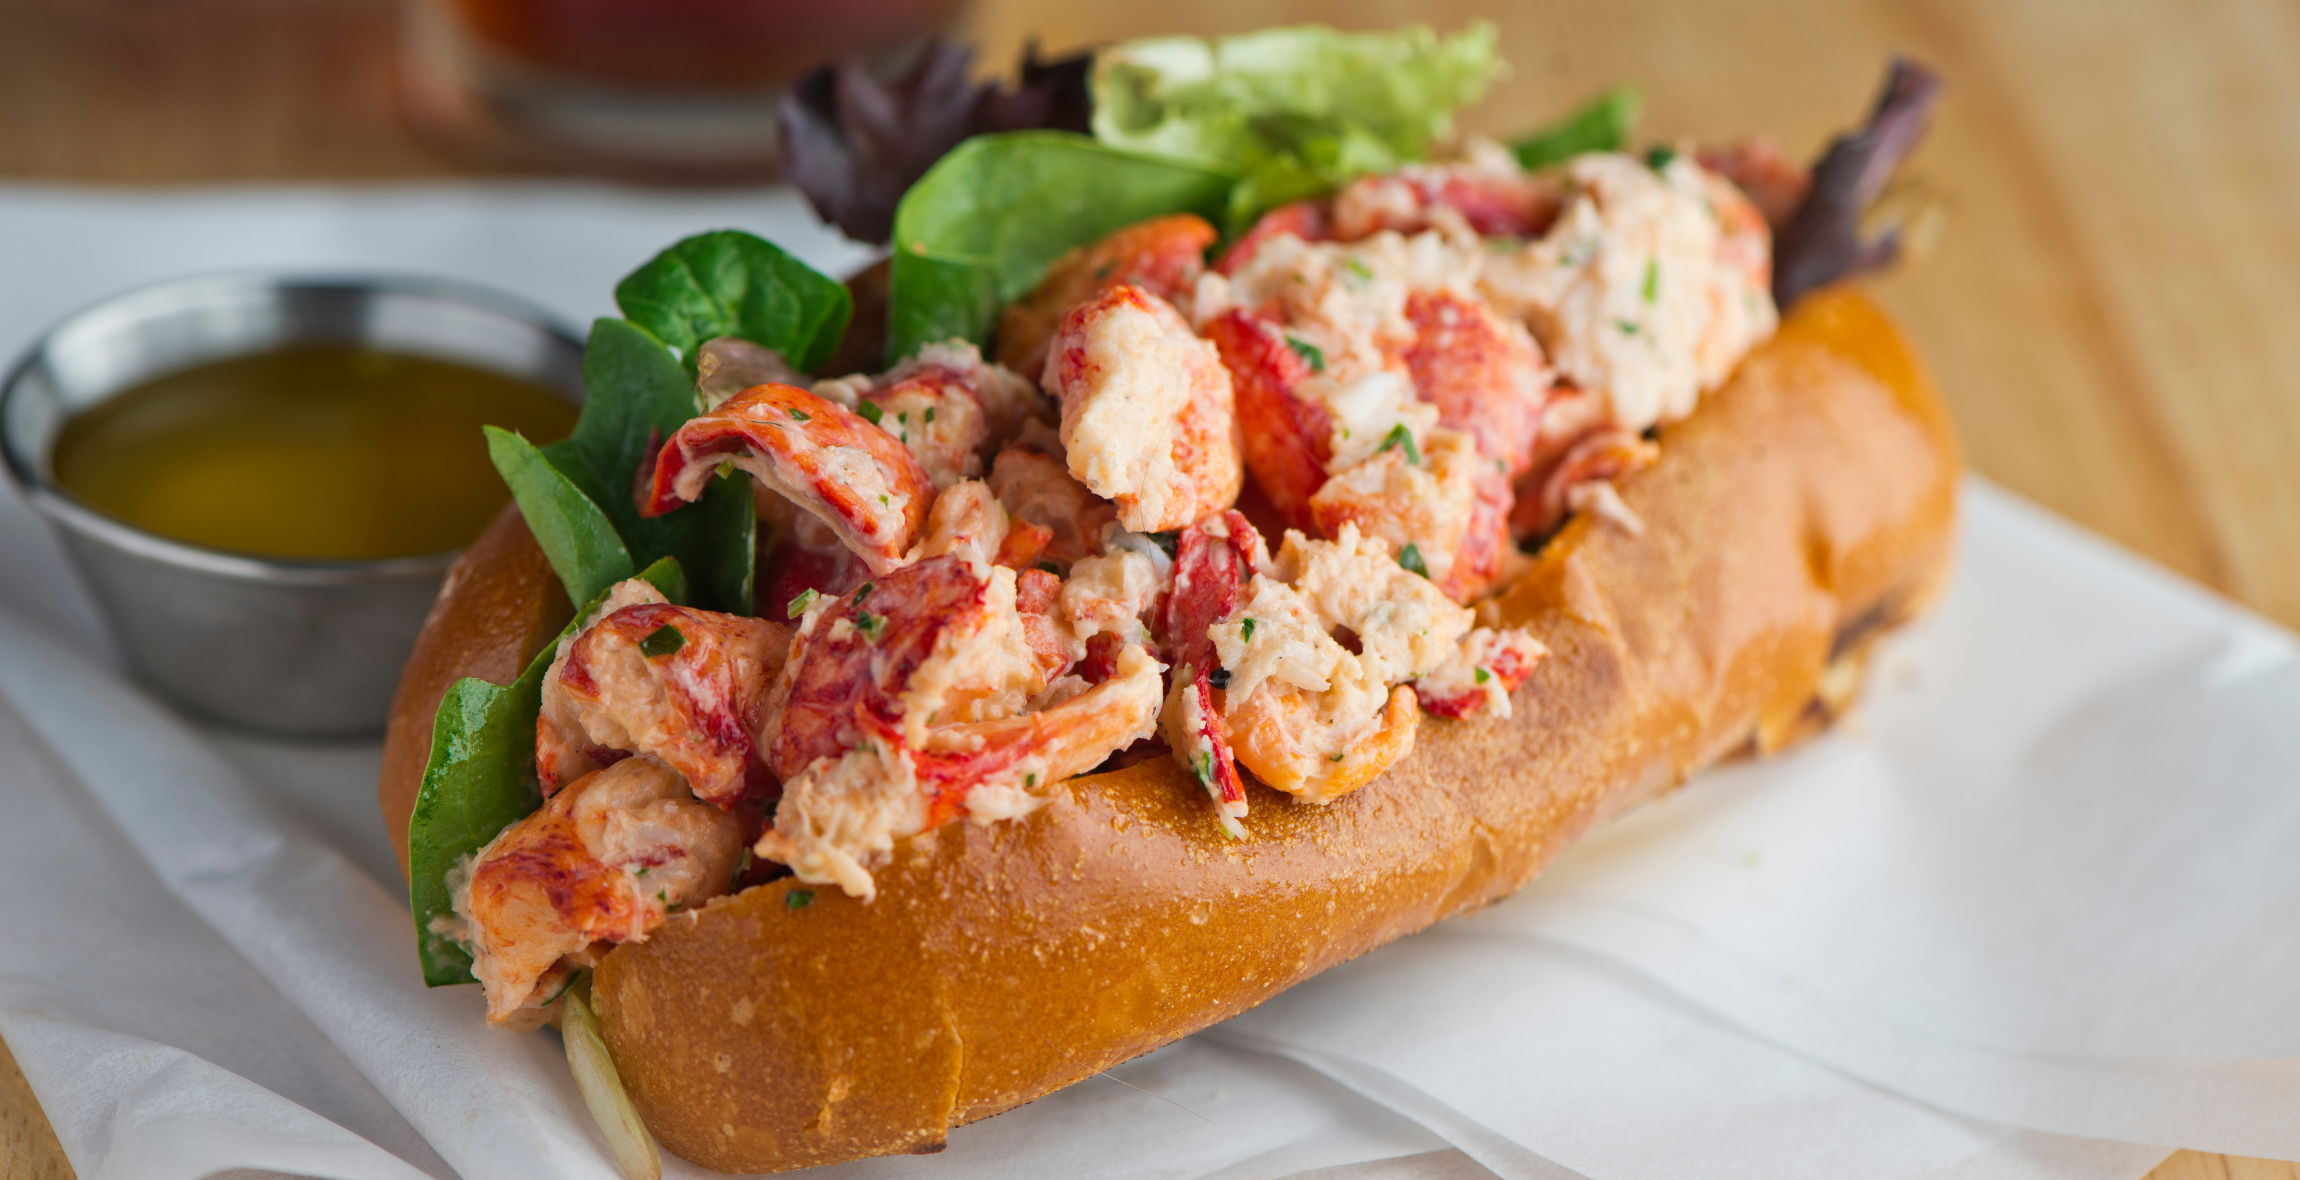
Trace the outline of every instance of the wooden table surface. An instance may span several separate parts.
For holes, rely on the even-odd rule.
[[[1352,28],[1494,19],[1514,72],[1470,122],[1497,134],[1521,127],[1602,86],[1630,80],[1646,92],[1648,133],[1722,138],[1761,128],[1801,155],[1864,108],[1888,52],[1904,49],[1939,68],[1952,89],[1918,168],[1955,200],[1955,219],[1935,256],[1878,286],[1928,356],[1959,420],[1973,468],[2005,486],[2288,625],[2300,625],[2300,9],[2282,0],[1776,0],[1731,6],[1686,0],[982,0],[967,23],[987,62],[1010,62],[1031,33],[1053,48],[1158,32],[1222,33],[1313,18]],[[147,184],[446,175],[462,169],[413,141],[395,116],[390,69],[392,5],[382,0],[0,0],[0,178]],[[0,1049],[0,1180],[72,1175],[11,1059]],[[2295,1165],[2179,1152],[2153,1173],[2154,1180],[2300,1180]]]

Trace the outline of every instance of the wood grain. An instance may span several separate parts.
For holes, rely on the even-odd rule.
[[[0,1042],[0,1180],[69,1180],[74,1174],[51,1127],[42,1114],[32,1092],[6,1045]]]
[[[1918,168],[1955,200],[1956,218],[1938,254],[1880,284],[1880,292],[1930,356],[1977,471],[2093,530],[2291,626],[2300,622],[2300,387],[2300,160],[2300,10],[2280,0],[1853,0],[1774,0],[1731,6],[1676,0],[985,0],[965,23],[988,63],[1011,60],[1029,35],[1054,48],[1158,32],[1220,33],[1311,19],[1352,27],[1494,19],[1514,71],[1470,124],[1495,133],[1522,127],[1605,85],[1631,80],[1646,91],[1648,133],[1721,139],[1761,128],[1801,155],[1862,109],[1888,52],[1912,51],[1945,73],[1953,89]],[[392,90],[392,6],[385,0],[0,0],[0,177],[150,183],[444,175],[462,166],[412,139],[397,117]],[[71,1175],[12,1061],[0,1051],[0,1180]],[[2300,1166],[2179,1151],[2152,1173],[2153,1180],[2300,1180]]]

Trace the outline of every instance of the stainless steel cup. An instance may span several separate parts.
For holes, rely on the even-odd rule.
[[[176,280],[134,290],[83,310],[56,326],[21,358],[0,388],[0,452],[27,501],[49,521],[106,615],[134,671],[146,684],[191,713],[252,729],[306,736],[356,736],[380,731],[406,658],[454,552],[368,562],[290,561],[219,552],[144,533],[77,500],[54,482],[50,450],[66,419],[152,377],[208,361],[302,343],[355,343],[458,362],[531,380],[581,400],[581,340],[548,313],[515,298],[453,282],[412,277],[325,277],[234,273]]]

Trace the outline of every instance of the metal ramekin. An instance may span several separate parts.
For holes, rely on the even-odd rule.
[[[239,726],[284,734],[345,737],[380,731],[404,662],[455,552],[364,562],[278,560],[210,550],[143,532],[72,497],[54,482],[50,450],[66,419],[151,377],[213,360],[302,343],[357,343],[443,359],[532,380],[581,401],[581,340],[548,313],[519,299],[450,281],[398,276],[307,276],[261,273],[194,277],[139,288],[80,311],[50,330],[14,366],[0,390],[0,447],[10,474],[32,506],[49,521],[107,617],[136,676],[189,712]]]

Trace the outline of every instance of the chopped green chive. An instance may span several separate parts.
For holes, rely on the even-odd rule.
[[[1474,679],[1476,684],[1483,685],[1489,682],[1491,678],[1491,674],[1485,667],[1479,667],[1474,670]]]
[[[1343,761],[1345,757],[1345,753],[1338,752],[1330,757],[1329,761],[1333,763],[1339,763]]]
[[[730,878],[729,887],[731,891],[751,867],[754,862],[752,851],[747,847],[741,850]]]
[[[890,506],[891,502],[887,494],[881,494],[879,498],[883,506]]]
[[[642,865],[634,871],[634,877],[642,877],[648,874],[651,870],[652,866]]]
[[[649,658],[660,658],[679,651],[686,643],[684,635],[673,625],[666,623],[649,634],[640,641],[639,647],[643,655]]]
[[[1400,551],[1396,560],[1402,568],[1427,580],[1430,576],[1425,560],[1416,543],[1408,542]]]
[[[861,611],[855,619],[855,627],[864,634],[867,641],[875,644],[883,634],[886,623],[885,617]]]
[[[1024,785],[1026,789],[1034,789],[1039,776],[1034,772],[1025,775]]]
[[[858,404],[857,411],[862,417],[874,425],[880,424],[883,418],[883,410],[877,405],[867,400],[863,400]]]
[[[1060,566],[1049,560],[1042,560],[1034,563],[1034,568],[1055,576],[1061,576]]]
[[[1657,303],[1659,275],[1657,258],[1649,259],[1642,283],[1642,299],[1646,304],[1651,305]]]
[[[935,407],[928,407],[924,412],[922,424],[931,424],[935,421],[936,411]]]
[[[1288,334],[1285,338],[1288,345],[1315,372],[1322,372],[1325,366],[1325,360],[1322,349],[1310,342]]]
[[[1173,530],[1144,534],[1171,558],[1178,557],[1179,532]]]
[[[808,906],[814,898],[813,890],[795,889],[786,894],[786,905],[788,909],[794,911],[802,909]]]
[[[1193,773],[1201,785],[1211,788],[1213,779],[1213,770],[1211,753],[1201,752],[1197,756],[1193,763]]]
[[[1626,335],[1636,335],[1640,329],[1635,322],[1627,320],[1616,320],[1616,328]]]
[[[1345,267],[1348,272],[1360,280],[1370,280],[1374,277],[1372,271],[1360,260],[1353,258],[1345,261]]]
[[[808,588],[790,600],[786,607],[786,619],[796,620],[821,599],[820,593],[812,588]]]
[[[1256,627],[1256,620],[1249,615],[1241,620],[1241,628],[1242,642],[1251,643]]]
[[[866,600],[875,590],[875,581],[866,581],[854,592],[853,603],[858,606]]]
[[[1649,150],[1646,156],[1646,164],[1655,171],[1662,171],[1677,158],[1677,152],[1672,148],[1665,146],[1655,146]]]
[[[811,421],[812,415],[795,408],[787,408],[788,414],[793,418],[802,422]]]
[[[1377,450],[1377,454],[1395,448],[1402,448],[1407,460],[1411,465],[1420,466],[1422,461],[1421,455],[1412,433],[1405,424],[1399,423],[1393,427]]]

